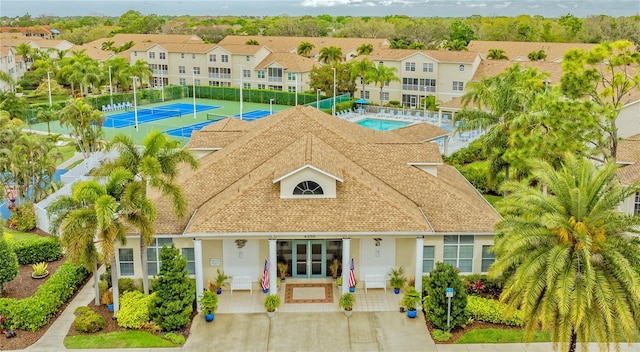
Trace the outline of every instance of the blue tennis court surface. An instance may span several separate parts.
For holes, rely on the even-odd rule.
[[[138,124],[146,123],[184,115],[193,113],[194,109],[193,104],[181,103],[173,103],[175,104],[164,105],[151,108],[138,108]],[[103,127],[115,128],[121,128],[135,125],[135,111],[129,111],[107,116],[103,125]],[[196,104],[196,112],[198,112],[220,108],[220,106],[213,106]]]
[[[193,131],[198,131],[208,125],[219,120],[211,120],[199,123],[177,128],[172,129],[164,131],[166,134],[177,137],[183,137],[190,138]],[[269,116],[270,112],[265,110],[255,110],[248,112],[244,112],[242,115],[242,119],[248,121],[254,121],[263,117]],[[239,113],[232,117],[240,119],[240,114]]]

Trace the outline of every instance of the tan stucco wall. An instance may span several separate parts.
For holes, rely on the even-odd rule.
[[[405,270],[407,277],[414,275],[416,266],[415,263],[416,258],[415,255],[416,238],[396,238],[396,266],[398,267],[402,266]]]

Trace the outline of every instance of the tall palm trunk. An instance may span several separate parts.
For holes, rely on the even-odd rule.
[[[119,295],[118,280],[118,276],[116,264],[116,256],[115,251],[111,261],[111,276],[112,286],[113,300],[113,304],[114,310],[113,308],[114,319],[119,309]]]
[[[571,332],[568,352],[574,352],[576,351],[577,339],[577,335],[576,333],[572,328]]]
[[[149,285],[148,271],[147,250],[147,246],[145,241],[144,236],[140,235],[140,250],[141,256],[142,274],[143,286],[143,290],[145,294],[149,294],[150,290]]]
[[[93,273],[94,281],[94,286],[95,296],[94,303],[97,307],[98,306],[102,303],[100,301],[99,282],[98,268],[98,264],[97,261],[94,265]]]

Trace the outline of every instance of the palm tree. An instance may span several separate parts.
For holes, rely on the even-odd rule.
[[[505,55],[505,51],[502,49],[491,49],[488,51],[487,58],[487,59],[492,60],[508,60],[508,57]]]
[[[427,48],[425,44],[421,42],[412,42],[408,47],[409,49],[424,50]]]
[[[342,61],[342,48],[334,46],[324,47],[320,49],[319,56],[320,61],[326,64],[333,64],[338,63]]]
[[[547,55],[543,49],[542,49],[538,51],[532,51],[532,52],[528,54],[528,58],[532,61],[538,61],[542,60],[542,61],[546,60],[547,56]]]
[[[198,163],[194,156],[187,150],[181,148],[178,141],[169,139],[166,135],[159,131],[152,131],[144,138],[142,150],[138,148],[129,136],[121,135],[116,136],[109,145],[109,149],[116,149],[119,153],[119,157],[112,162],[104,164],[96,173],[102,175],[107,175],[117,168],[124,168],[132,172],[138,180],[143,182],[144,190],[143,194],[147,194],[148,188],[158,189],[162,194],[171,198],[173,202],[173,211],[180,217],[186,216],[187,201],[184,197],[182,190],[175,180],[178,172],[178,165],[185,162],[193,169],[197,169]],[[153,230],[140,234],[140,247],[144,293],[149,293],[147,259],[147,247],[154,239]]]
[[[578,340],[584,348],[592,338],[596,338],[602,351],[609,350],[609,343],[614,343],[618,350],[621,339],[631,342],[631,336],[638,331],[640,319],[640,274],[633,269],[640,266],[640,245],[627,234],[639,232],[640,216],[623,214],[615,209],[619,204],[640,190],[639,183],[624,188],[616,178],[616,165],[612,162],[597,166],[587,159],[579,159],[569,153],[558,171],[550,164],[538,159],[531,162],[532,173],[535,183],[547,185],[548,196],[540,188],[523,183],[509,182],[503,186],[513,193],[497,205],[506,219],[496,225],[500,235],[495,242],[496,261],[490,269],[492,275],[515,270],[505,284],[501,299],[513,309],[518,308],[524,312],[526,336],[529,341],[540,326],[550,332],[555,348],[559,345],[563,351],[575,351]]]
[[[360,60],[355,60],[350,63],[350,70],[353,82],[356,77],[360,77],[362,85],[362,92],[364,98],[365,85],[371,82],[366,79],[367,73],[375,68],[375,64],[367,58]]]
[[[489,179],[493,182],[501,171],[505,171],[505,179],[510,180],[510,162],[503,157],[509,145],[509,140],[511,133],[511,124],[518,115],[525,111],[536,95],[545,89],[544,83],[547,79],[547,74],[541,73],[532,68],[521,69],[520,64],[516,64],[499,74],[488,78],[484,78],[477,82],[469,82],[466,88],[467,92],[462,98],[464,109],[455,115],[462,122],[460,130],[489,129],[484,138],[483,147],[489,156]],[[470,101],[474,103],[477,109],[466,109]]]
[[[382,105],[383,95],[383,89],[386,83],[393,81],[399,81],[399,78],[395,75],[396,69],[393,67],[389,67],[379,64],[379,65],[370,70],[365,73],[365,80],[369,82],[375,82],[376,86],[380,88],[380,105]]]
[[[148,82],[153,76],[153,71],[147,62],[139,58],[135,63],[127,68],[126,72],[128,72],[128,76],[136,76],[140,78],[140,82]]]
[[[10,74],[6,72],[2,71],[0,71],[0,81],[2,81],[6,83],[10,86],[10,90],[13,91],[14,85],[15,87],[16,82]]]
[[[357,47],[357,55],[368,55],[372,53],[374,49],[372,44],[366,43],[364,43]]]
[[[247,45],[259,45],[259,43],[257,40],[253,39],[250,39],[246,42],[244,43]]]
[[[113,49],[114,41],[110,40],[107,40],[101,44],[101,50],[108,51],[112,51]]]
[[[457,39],[453,39],[455,40],[446,43],[445,47],[447,50],[454,51],[468,51],[467,44],[464,40]]]
[[[297,48],[297,54],[308,58],[315,45],[311,43],[306,41],[301,41],[303,42],[300,42]]]
[[[403,39],[395,39],[390,42],[389,49],[406,49],[407,47],[407,45]]]
[[[49,106],[43,107],[38,108],[36,114],[37,121],[42,122],[47,122],[47,128],[48,134],[51,134],[50,126],[50,122],[56,120],[60,111],[60,107],[57,104],[50,107]]]
[[[104,114],[91,106],[83,99],[75,99],[71,98],[59,114],[59,120],[62,127],[72,128],[71,136],[73,137],[78,148],[86,159],[93,153],[101,149],[102,126],[104,122]]]
[[[21,56],[23,60],[27,65],[27,70],[30,66],[32,61],[32,57],[34,53],[34,49],[28,44],[24,42],[15,47],[16,53],[17,55]]]

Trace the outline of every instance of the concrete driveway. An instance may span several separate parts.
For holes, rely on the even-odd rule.
[[[265,313],[254,313],[216,314],[214,323],[206,323],[199,315],[193,322],[190,336],[182,351],[201,351],[211,349],[233,351],[391,351],[434,351],[435,345],[427,331],[422,313],[415,319],[410,319],[398,312],[355,312],[349,319],[342,313],[287,313],[279,312],[273,319],[269,319]]]

